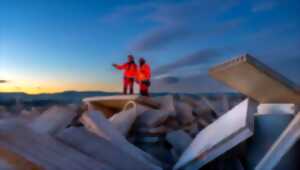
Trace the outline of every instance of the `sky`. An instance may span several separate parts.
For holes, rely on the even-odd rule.
[[[133,54],[136,58],[143,57],[150,63],[153,71],[153,91],[194,92],[206,92],[227,90],[208,76],[207,72],[210,67],[246,53],[250,54],[297,84],[300,84],[300,0],[253,0],[249,1],[233,0],[105,0],[0,0],[0,92],[52,93],[71,90],[84,91],[121,91],[122,73],[111,67],[112,63],[125,63],[127,54]]]

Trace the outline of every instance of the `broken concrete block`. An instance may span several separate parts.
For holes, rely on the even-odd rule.
[[[209,70],[209,74],[216,79],[222,82],[232,88],[248,96],[261,103],[293,103],[300,104],[300,93],[297,89],[296,85],[279,74],[250,55],[247,54],[237,58],[223,64],[217,66]]]
[[[89,131],[109,141],[123,151],[136,158],[147,163],[149,162],[153,164],[153,168],[155,169],[159,169],[160,163],[152,157],[127,141],[123,135],[116,129],[113,126],[102,114],[103,113],[99,112],[93,111],[95,112],[86,112],[81,116],[80,120]]]
[[[198,133],[196,137],[185,151],[181,156],[177,163],[175,164],[174,169],[179,169],[187,166],[197,169],[201,168],[204,165],[235,146],[248,138],[253,135],[253,116],[256,111],[257,107],[257,103],[249,99],[246,99],[238,105],[233,108],[214,122]]]
[[[170,95],[165,95],[167,96],[164,96],[156,98],[157,102],[161,103],[160,104],[160,110],[162,110],[166,112],[168,112],[172,115],[176,116],[176,112],[175,105],[174,96]]]
[[[192,140],[191,136],[184,131],[182,130],[179,130],[170,132],[166,135],[166,139],[172,146],[175,150],[177,155],[181,155],[184,151],[190,144],[192,141]]]
[[[229,106],[228,101],[227,101],[223,99],[227,97],[222,97],[219,99],[211,100],[204,96],[200,98],[214,111],[215,114],[216,112],[217,117],[220,117],[221,116],[229,110]]]
[[[5,170],[22,170],[26,169],[31,170],[43,170],[45,169],[40,166],[39,166],[31,161],[28,160],[24,157],[13,152],[9,150],[4,148],[0,148],[0,169]]]
[[[66,127],[71,123],[73,119],[77,114],[73,111],[70,109],[66,107],[62,107],[54,106],[47,110],[35,119],[29,126],[31,128],[35,131],[41,133],[43,133],[54,134]]]
[[[21,156],[37,165],[42,167],[48,170],[65,169],[80,170],[87,170],[85,169],[96,170],[102,169],[109,170],[114,169],[105,163],[97,161],[71,148],[56,140],[47,134],[43,134],[37,133],[26,127],[21,124],[14,122],[8,121],[10,122],[1,122],[0,127],[0,148],[4,148]]]
[[[258,115],[267,114],[295,114],[296,112],[295,108],[296,108],[295,104],[259,104],[258,109],[258,113],[257,113]]]
[[[274,169],[277,164],[278,164],[280,160],[290,149],[300,138],[300,113],[297,113],[294,118],[288,126],[276,141],[271,147],[264,157],[262,159],[255,168],[255,170],[257,170]]]
[[[267,152],[291,121],[295,115],[287,114],[262,114],[260,115],[255,115],[254,130],[254,135],[247,141],[247,145],[246,160],[247,169],[254,169],[255,167]],[[281,159],[280,163],[276,167],[275,169],[287,169],[291,170],[294,163],[298,158],[294,153],[289,153],[285,159]]]
[[[146,111],[151,109],[148,107],[137,104],[134,102],[130,102],[124,106],[126,110],[124,110],[116,114],[115,114],[111,117],[109,119],[113,126],[117,129],[125,136],[127,135],[132,125],[138,116],[145,112]],[[128,109],[126,108],[127,106],[131,108]],[[132,105],[133,106],[128,106],[128,105]]]
[[[140,127],[156,127],[160,125],[167,120],[170,115],[171,112],[166,111],[162,110],[156,110],[152,109],[147,111],[146,111],[138,117],[135,124]]]
[[[109,165],[115,169],[131,170],[136,169],[151,170],[154,168],[150,165],[133,157],[112,144],[111,142],[97,136],[89,132],[83,128],[68,128],[59,133],[56,137],[64,143],[96,160],[101,162],[105,162]]]
[[[163,125],[156,127],[141,127],[137,129],[137,132],[147,135],[156,135],[154,136],[166,134],[167,132],[171,131],[171,129]]]
[[[191,106],[185,103],[181,102],[176,102],[175,106],[176,112],[176,117],[181,124],[188,124],[193,122],[195,118],[193,115],[193,110]]]
[[[146,97],[135,95],[117,95],[115,96],[108,96],[94,97],[90,97],[83,99],[83,102],[90,106],[90,108],[94,108],[91,110],[95,110],[100,111],[105,114],[103,115],[108,118],[112,116],[114,114],[119,112],[123,110],[124,106],[130,101],[134,101],[137,103],[156,109],[161,105],[157,102],[148,97]]]

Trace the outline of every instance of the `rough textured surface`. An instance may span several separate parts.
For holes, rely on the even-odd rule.
[[[1,122],[0,127],[0,147],[10,150],[15,153],[44,168],[48,170],[66,169],[79,170],[97,170],[101,169],[106,170],[112,170],[112,168],[106,164],[95,160],[90,158],[75,150],[53,139],[51,136],[37,133],[23,126],[13,122],[5,123]]]
[[[192,166],[192,169],[196,169],[200,168],[208,162],[235,146],[246,139],[253,135],[253,115],[256,111],[257,103],[249,99],[246,99],[238,105],[231,110],[226,113],[214,122],[198,133],[195,138],[186,150],[182,155],[177,163],[175,164],[174,169],[178,169],[187,166]]]
[[[33,130],[37,132],[42,133],[54,134],[66,127],[71,123],[73,119],[77,114],[71,109],[64,107],[59,107],[56,106],[52,107],[46,111],[38,117],[29,125]]]
[[[216,79],[224,83],[230,87],[258,101],[262,103],[295,103],[300,104],[300,93],[296,86],[291,82],[276,72],[249,55],[245,55],[225,63],[217,66],[209,70],[209,74]]]
[[[172,146],[175,150],[177,155],[181,155],[184,151],[189,145],[192,141],[192,140],[191,136],[182,130],[177,130],[179,131],[174,131],[170,132],[166,135],[166,139]]]
[[[58,134],[57,138],[68,145],[85,154],[101,162],[104,162],[116,169],[131,170],[137,169],[137,170],[141,169],[146,170],[152,170],[153,168],[147,164],[129,155],[121,150],[115,146],[110,142],[91,133],[87,131],[83,128],[69,128]]]
[[[123,151],[136,158],[146,163],[149,162],[153,164],[153,168],[160,169],[159,167],[160,163],[148,154],[144,152],[127,141],[125,137],[113,127],[113,125],[103,116],[101,112],[97,112],[93,111],[95,112],[87,112],[81,116],[81,121],[89,131],[109,141]]]

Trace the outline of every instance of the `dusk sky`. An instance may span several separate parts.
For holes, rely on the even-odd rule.
[[[143,0],[49,0],[0,0],[0,92],[10,92],[14,91],[32,93],[49,93],[70,90],[83,91],[87,90],[120,91],[122,74],[114,69],[110,64],[125,62],[127,54],[133,54],[136,58],[143,57],[151,64],[153,72],[153,81],[162,81],[158,88],[168,91],[164,84],[172,84],[172,91],[183,89],[193,92],[209,91],[211,80],[208,80],[207,70],[212,66],[242,54],[249,53],[297,84],[300,84],[300,0],[271,0],[263,1],[253,0],[249,1],[229,0]],[[177,82],[180,86],[176,86]]]

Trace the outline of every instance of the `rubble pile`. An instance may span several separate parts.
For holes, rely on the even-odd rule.
[[[300,93],[290,83],[273,71],[249,55],[245,55],[227,63],[215,67],[210,70],[210,75],[246,96],[232,97],[221,94],[213,100],[205,96],[185,95],[168,95],[149,97],[143,97],[135,95],[121,95],[85,98],[81,107],[74,105],[51,107],[41,113],[36,109],[22,111],[21,116],[13,118],[2,116],[0,120],[0,169],[34,169],[38,170],[47,169],[97,170],[101,169],[114,170],[150,170],[173,169],[195,170],[199,169],[234,170],[254,169],[258,170],[279,169],[299,169],[297,162],[299,152],[300,124],[300,115],[298,106],[300,102]],[[0,108],[1,112],[6,113],[5,108]]]

